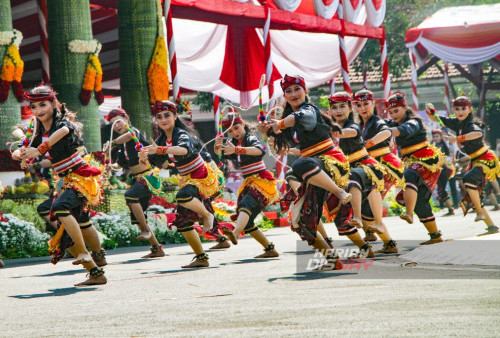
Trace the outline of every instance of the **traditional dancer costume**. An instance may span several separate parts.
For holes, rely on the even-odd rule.
[[[449,216],[454,215],[453,205],[451,200],[450,195],[446,190],[446,185],[448,184],[448,180],[454,176],[455,172],[455,168],[452,161],[444,161],[441,172],[437,181],[437,198],[442,206],[446,206],[449,212],[442,216]],[[450,158],[450,151],[449,147],[446,143],[443,138],[442,131],[439,129],[432,130],[433,142],[435,137],[439,137],[439,142],[434,142],[434,145],[440,149],[443,154],[446,158]],[[453,189],[455,189],[455,195],[456,193],[456,187],[452,187],[451,181],[450,183],[450,189],[453,193]]]
[[[196,151],[194,139],[187,131],[177,126],[174,126],[171,140],[168,140],[164,132],[154,141],[158,145],[156,154],[152,154],[148,155],[149,162],[160,169],[165,161],[174,164],[176,168],[181,176],[179,183],[180,189],[175,197],[178,204],[176,217],[172,224],[179,232],[184,233],[194,230],[193,225],[199,218],[198,213],[183,206],[181,204],[188,203],[196,199],[200,200],[207,211],[213,215],[214,211],[211,202],[213,197],[218,196],[221,190],[220,171],[213,162],[209,163],[205,162],[200,153]],[[158,101],[152,107],[152,113],[155,115],[165,111],[176,115],[177,110],[175,105],[169,101]],[[188,152],[184,155],[178,155],[168,154],[169,147],[178,147],[185,148]],[[219,235],[218,228],[218,223],[214,216],[213,226],[208,232],[216,237]],[[208,255],[203,252],[196,255],[195,259],[201,262],[208,262]]]
[[[473,121],[473,114],[471,110],[465,119],[461,121],[455,117],[440,117],[443,123],[450,129],[456,133],[456,141],[461,147],[461,151],[470,156],[471,162],[462,178],[465,188],[477,191],[480,196],[487,180],[493,181],[500,177],[500,165],[497,156],[484,144],[483,139],[484,134],[482,129]],[[471,100],[465,96],[458,96],[452,103],[453,109],[464,107],[471,109]],[[464,190],[461,205],[464,211],[464,217],[473,205],[468,192]],[[489,223],[486,234],[498,232],[498,227]],[[470,139],[466,138],[471,133],[481,133],[481,137]],[[476,221],[484,220],[484,215],[478,214]],[[487,214],[486,210],[483,211]]]
[[[389,190],[394,186],[404,188],[404,165],[400,158],[391,151],[390,144],[390,136],[375,144],[372,139],[380,133],[390,129],[387,123],[374,111],[372,116],[365,121],[360,117],[360,124],[363,138],[365,142],[365,146],[370,156],[382,165],[386,173],[384,177],[384,188],[382,192],[382,199],[384,199]],[[372,92],[363,88],[354,95],[353,100],[356,104],[363,104],[367,101],[374,101],[374,97]],[[369,204],[365,199],[362,206],[362,217],[363,221],[369,224],[375,220]],[[371,230],[366,230],[366,235],[365,240],[374,241],[376,238]],[[388,244],[384,244],[388,252],[395,251],[396,243],[392,241]]]
[[[430,244],[441,242],[441,233],[437,228],[435,224],[435,218],[429,201],[432,196],[432,192],[439,176],[444,162],[444,155],[438,148],[428,142],[427,135],[425,128],[421,119],[413,116],[413,112],[407,107],[403,93],[397,92],[388,99],[386,105],[393,120],[389,121],[391,127],[397,144],[401,149],[401,154],[405,163],[405,169],[404,176],[406,185],[405,189],[412,189],[417,193],[416,202],[414,206],[414,210],[420,220],[429,231],[430,240],[420,244]],[[411,223],[413,222],[412,214],[413,210],[407,205],[407,214],[402,214],[401,217]],[[402,204],[409,204],[405,197],[403,203],[401,198],[402,192],[399,195],[398,201]],[[404,114],[402,118],[397,118],[393,115],[400,111]]]
[[[123,136],[119,136],[111,141],[112,153],[116,154],[116,163],[121,167],[129,171],[129,177],[130,187],[125,193],[125,200],[130,210],[131,223],[137,225],[141,231],[145,231],[149,232],[149,236],[137,237],[149,241],[151,245],[151,253],[141,258],[163,257],[165,254],[154,234],[147,224],[141,225],[132,208],[134,204],[139,204],[144,217],[143,221],[147,222],[147,217],[144,211],[148,209],[150,200],[153,195],[160,195],[162,190],[162,185],[158,167],[154,168],[148,163],[141,163],[138,156],[141,145],[148,147],[149,143],[141,132],[132,126],[127,129],[124,128],[129,122],[128,114],[122,109],[113,109],[105,118],[111,122],[121,119],[122,127],[123,131],[121,135],[125,135],[125,141],[123,141]],[[136,136],[140,145],[136,144],[136,141],[131,137],[132,133]],[[142,229],[145,225],[146,229]]]
[[[310,245],[315,245],[318,225],[321,219],[323,207],[328,191],[318,186],[308,183],[309,179],[323,172],[331,178],[337,187],[345,188],[349,178],[349,164],[342,151],[334,146],[331,136],[331,127],[324,122],[318,108],[307,102],[303,102],[296,112],[292,110],[290,103],[287,103],[283,117],[277,124],[288,141],[292,140],[295,133],[299,144],[301,157],[292,164],[292,172],[296,179],[302,183],[299,189],[297,198],[292,209],[292,230],[297,232],[302,239],[307,241]],[[293,77],[286,75],[281,83],[286,98],[286,91],[288,87],[297,85],[305,89],[305,81],[301,76]],[[338,208],[340,204],[338,197],[333,195],[330,210]],[[294,128],[286,128],[285,121],[291,114],[294,119]],[[328,260],[336,264],[340,261],[334,252]],[[342,194],[343,204],[351,200],[350,194]],[[350,226],[345,235],[357,231],[356,227]]]
[[[51,126],[46,131],[42,122],[38,121],[39,128],[34,136],[31,147],[37,147],[39,155],[43,155],[51,161],[54,171],[62,180],[62,193],[53,201],[46,201],[42,203],[45,207],[40,207],[38,212],[45,213],[49,207],[51,219],[56,220],[70,216],[74,217],[83,228],[91,226],[88,216],[87,207],[91,205],[97,205],[101,199],[101,172],[98,168],[91,166],[84,161],[78,152],[79,143],[72,124],[68,121],[58,116],[59,109],[54,109]],[[90,275],[89,279],[79,285],[106,284],[103,268],[96,266],[91,258],[85,253],[79,253],[77,260],[72,264],[88,264]],[[32,102],[39,102],[41,106],[44,100],[51,104],[56,101],[56,93],[48,86],[43,85],[25,93],[26,100]],[[64,253],[60,246],[66,226],[62,225],[50,243],[49,248],[59,259]],[[50,136],[64,128],[68,131],[64,136],[53,144],[49,143]],[[33,148],[26,148],[23,150],[28,151]]]
[[[237,213],[231,216],[232,220],[237,221],[239,213],[246,213],[249,218],[244,228],[245,233],[252,235],[253,232],[260,231],[258,227],[254,222],[255,219],[267,205],[274,204],[279,201],[279,195],[276,186],[276,181],[273,175],[267,168],[263,160],[265,153],[265,147],[255,135],[251,135],[247,127],[241,141],[236,138],[231,139],[231,143],[236,146],[233,154],[223,156],[234,161],[238,164],[244,179],[243,183],[238,190],[237,209]],[[233,113],[229,115],[223,120],[222,124],[225,129],[243,128],[243,121],[239,115]],[[259,258],[276,257],[280,255],[274,250],[274,244],[265,240],[266,244],[264,248],[265,254],[256,257]],[[224,232],[233,242],[233,244],[237,244],[237,234],[224,227]],[[249,155],[247,149],[252,147],[260,150],[260,155]]]

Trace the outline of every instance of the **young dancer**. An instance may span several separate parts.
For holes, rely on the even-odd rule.
[[[384,188],[384,177],[386,174],[384,167],[370,156],[365,148],[363,139],[361,135],[361,127],[354,120],[352,109],[351,95],[346,92],[337,92],[329,97],[330,108],[329,113],[341,127],[341,132],[334,136],[339,137],[339,146],[348,158],[351,168],[350,181],[348,186],[348,190],[353,196],[351,203],[353,207],[353,223],[358,227],[362,227],[362,201],[368,201],[374,219],[374,223],[367,225],[367,230],[376,232],[385,244],[392,241],[387,228],[382,221],[383,212],[382,197],[381,192]]]
[[[355,93],[353,100],[356,110],[360,118],[360,123],[362,135],[365,142],[365,146],[370,156],[378,162],[384,167],[386,174],[384,178],[384,189],[381,195],[383,199],[389,190],[394,186],[404,188],[404,167],[402,162],[399,157],[392,152],[390,148],[391,132],[385,121],[377,114],[374,97],[372,92],[365,88]],[[375,233],[366,228],[375,221],[369,202],[365,200],[362,206],[362,212],[363,224],[366,234],[365,240],[370,241],[376,241]],[[384,243],[383,248],[377,252],[389,254],[398,252],[397,244],[394,240],[390,240]]]
[[[450,216],[455,215],[452,200],[451,202],[450,196],[446,190],[446,186],[449,180],[454,174],[454,168],[450,168],[452,167],[445,162],[438,179],[437,184],[438,199],[441,205],[447,206],[448,212],[442,216]],[[450,150],[443,137],[441,129],[433,129],[432,132],[432,143],[441,150],[442,153],[447,157],[451,156]],[[450,189],[454,189],[452,187],[450,181]]]
[[[395,138],[397,144],[401,149],[401,153],[405,161],[406,165],[404,176],[406,183],[406,187],[403,193],[404,203],[406,206],[406,213],[399,216],[411,224],[413,223],[413,212],[415,212],[428,231],[431,240],[420,243],[422,245],[432,244],[442,242],[441,233],[437,227],[434,215],[429,201],[432,196],[432,191],[440,173],[444,160],[444,156],[440,150],[428,142],[425,128],[422,121],[407,105],[403,93],[397,92],[390,97],[386,103],[391,119],[390,123],[392,134]]]
[[[43,155],[49,156],[54,170],[63,179],[63,191],[50,206],[53,215],[62,225],[59,231],[65,230],[74,243],[71,250],[76,259],[72,264],[77,265],[82,264],[89,272],[89,279],[75,286],[106,284],[107,281],[102,268],[98,267],[87,251],[82,233],[77,220],[84,213],[88,204],[95,205],[99,203],[101,195],[100,183],[102,178],[100,170],[85,163],[77,151],[78,141],[71,123],[64,119],[64,110],[56,99],[56,94],[50,86],[42,85],[25,93],[26,99],[30,102],[30,106],[37,120],[37,129],[31,146],[14,151],[13,158],[19,160],[27,160]]]
[[[181,176],[180,189],[176,196],[178,205],[176,218],[173,223],[188,242],[196,255],[191,263],[181,267],[186,268],[209,267],[208,255],[204,251],[198,234],[192,227],[200,215],[203,220],[203,232],[209,231],[217,237],[218,231],[218,223],[213,214],[213,208],[211,204],[211,198],[219,193],[220,188],[216,167],[205,162],[194,146],[193,136],[195,132],[184,124],[178,116],[176,105],[169,101],[158,101],[151,107],[155,122],[159,128],[160,136],[149,146],[142,148],[139,157],[143,162],[148,161],[158,167],[162,167],[165,161],[173,163]]]
[[[293,77],[286,74],[281,83],[286,102],[282,120],[273,120],[271,125],[275,138],[275,149],[279,152],[288,150],[295,134],[300,146],[301,157],[294,162],[292,166],[293,175],[302,183],[297,200],[292,208],[292,229],[298,232],[301,238],[320,251],[326,258],[329,264],[335,269],[341,268],[340,260],[335,252],[331,253],[331,249],[317,229],[322,214],[323,206],[327,192],[333,193],[342,205],[350,202],[352,196],[341,188],[346,186],[348,179],[349,165],[343,153],[336,149],[330,136],[331,127],[324,123],[318,108],[308,102],[304,78],[297,76]]]
[[[159,195],[161,192],[161,180],[159,176],[159,169],[152,168],[149,162],[141,162],[138,155],[140,149],[136,149],[136,145],[131,134],[127,128],[127,124],[130,129],[137,137],[140,143],[144,146],[148,146],[149,144],[140,131],[130,125],[129,117],[125,110],[119,108],[113,110],[104,118],[113,124],[113,131],[117,138],[113,139],[110,144],[106,144],[104,148],[105,153],[109,150],[110,145],[117,156],[116,163],[121,167],[129,171],[129,177],[132,181],[130,188],[125,193],[125,200],[130,212],[131,223],[137,225],[141,232],[137,239],[142,240],[147,240],[151,246],[151,252],[141,258],[152,258],[165,256],[165,252],[147,223],[145,212],[153,195]]]
[[[254,258],[270,258],[279,256],[278,252],[274,249],[274,244],[268,241],[266,237],[254,222],[255,218],[262,212],[266,205],[275,203],[279,200],[279,196],[276,186],[276,181],[271,173],[266,167],[263,161],[265,152],[265,148],[255,135],[251,134],[249,129],[244,120],[243,121],[238,113],[230,113],[223,119],[222,124],[225,129],[229,129],[228,133],[233,138],[224,145],[222,137],[217,137],[214,148],[216,153],[235,161],[239,164],[244,180],[238,191],[236,227],[233,232],[228,228],[223,228],[224,234],[230,239],[233,244],[238,244],[238,236],[244,230],[262,245],[264,249],[264,253]]]
[[[454,99],[452,103],[452,110],[456,117],[439,117],[448,128],[456,133],[456,136],[449,135],[449,143],[458,143],[462,151],[470,157],[471,161],[467,171],[463,176],[463,182],[466,189],[462,198],[462,205],[466,205],[464,215],[468,212],[468,202],[472,203],[477,213],[475,222],[484,221],[487,226],[485,235],[499,232],[499,228],[495,226],[487,211],[482,205],[481,200],[481,196],[486,180],[494,181],[500,176],[500,166],[498,158],[483,142],[483,131],[481,127],[475,123],[470,99],[467,96],[463,95]],[[432,104],[427,104],[426,110],[431,118],[435,120],[435,111]]]

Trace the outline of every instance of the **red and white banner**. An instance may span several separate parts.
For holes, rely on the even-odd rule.
[[[364,0],[342,0],[343,12],[344,16],[344,20],[350,22],[357,22],[358,18],[360,15],[362,11],[363,5],[362,7],[363,1]]]
[[[364,0],[367,14],[367,24],[373,27],[377,27],[381,26],[384,20],[386,11],[386,0]]]

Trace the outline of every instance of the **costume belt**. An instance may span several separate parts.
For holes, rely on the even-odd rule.
[[[367,150],[364,148],[351,154],[347,155],[349,163],[352,163],[369,155]]]
[[[410,154],[426,147],[430,144],[426,141],[407,147],[403,148],[402,147],[401,152],[402,156],[404,156]]]
[[[244,176],[248,176],[255,173],[265,170],[266,170],[266,167],[263,161],[258,161],[260,162],[255,162],[241,167],[242,175]]]
[[[184,176],[188,175],[192,173],[204,165],[204,161],[200,155],[197,156],[197,157],[190,162],[184,165],[180,166],[176,166],[180,174],[180,175]]]
[[[311,157],[324,152],[334,147],[333,140],[330,138],[327,139],[310,147],[301,150],[301,156],[304,157]]]
[[[374,158],[386,155],[390,153],[391,153],[391,151],[389,147],[384,147],[379,149],[373,150],[368,150],[369,155]]]
[[[489,149],[484,144],[481,148],[474,152],[470,154],[467,155],[473,160],[480,157],[486,153]]]
[[[82,158],[78,152],[75,152],[74,154],[67,158],[63,160],[53,164],[53,167],[57,174],[59,174],[76,166],[83,162]]]

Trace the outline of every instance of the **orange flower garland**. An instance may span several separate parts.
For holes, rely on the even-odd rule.
[[[0,34],[12,36],[4,57],[0,74],[0,103],[4,103],[8,97],[11,85],[13,86],[15,96],[20,103],[23,99],[23,90],[21,80],[24,69],[24,63],[21,58],[18,47],[22,39],[22,35],[20,31],[15,30],[12,32],[0,32]],[[3,43],[4,37],[3,35],[1,39]]]
[[[79,97],[82,104],[86,106],[90,101],[92,91],[95,91],[95,97],[99,105],[103,103],[104,99],[102,91],[102,77],[103,73],[100,61],[98,55],[102,46],[100,42],[96,40],[73,40],[69,42],[69,50],[75,53],[88,53],[89,55],[87,61],[83,82]]]
[[[150,97],[150,104],[159,101],[168,100],[169,96],[168,60],[168,56],[164,38],[164,35],[162,19],[162,13],[161,2],[157,0],[157,8],[158,34],[152,59],[148,68],[147,74]]]

